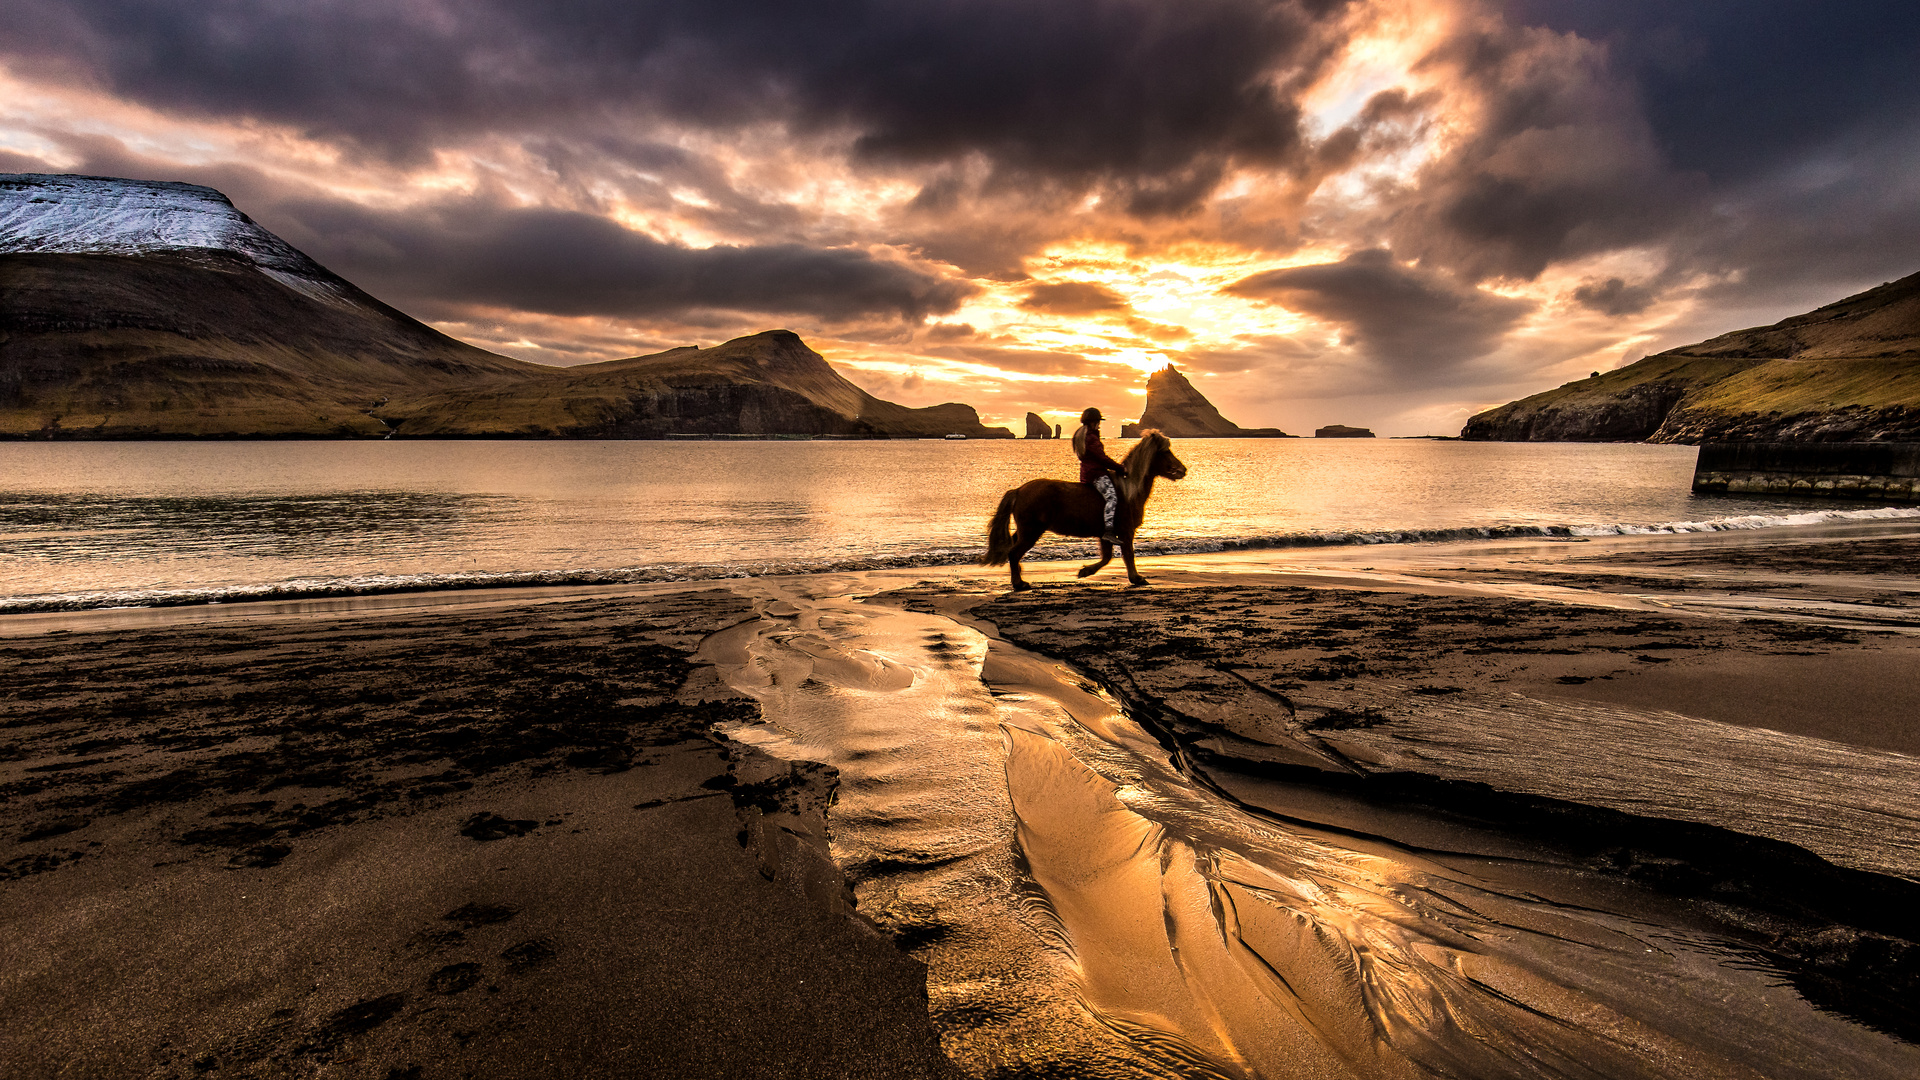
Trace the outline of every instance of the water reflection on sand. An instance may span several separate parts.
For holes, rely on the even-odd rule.
[[[1009,1070],[1073,1076],[1900,1077],[1920,1074],[1920,1049],[1811,1006],[1712,913],[1620,879],[1578,874],[1513,852],[1496,858],[1419,850],[1363,829],[1322,827],[1249,812],[1182,768],[1160,741],[1075,672],[939,615],[853,602],[852,578],[748,584],[763,599],[763,619],[737,629],[708,656],[765,706],[765,720],[730,732],[783,758],[828,762],[842,772],[832,816],[834,855],[856,887],[861,912],[918,949],[931,968],[930,994],[949,1054],[979,1076]]]

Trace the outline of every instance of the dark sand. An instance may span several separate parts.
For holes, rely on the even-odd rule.
[[[729,592],[709,591],[451,615],[436,613],[14,638],[0,645],[0,958],[0,1074],[8,1077],[479,1076],[897,1077],[950,1075],[927,1016],[923,968],[834,905],[821,868],[761,859],[770,825],[814,832],[832,783],[709,738],[712,722],[752,714],[752,704],[693,680],[688,655],[706,634],[752,616],[750,604]]]
[[[848,913],[843,886],[819,857],[834,780],[829,770],[789,767],[708,733],[754,708],[690,660],[705,635],[754,616],[743,597],[718,589],[513,606],[219,621],[0,638],[0,1076],[680,1077],[952,1076],[928,1017],[923,968]],[[1635,706],[1907,753],[1920,752],[1920,638],[1871,624],[1920,624],[1910,572],[1920,541],[1847,539],[1764,548],[1739,538],[1667,552],[1560,548],[1549,558],[1420,571],[1411,585],[1155,568],[1148,591],[1036,566],[1036,592],[1007,596],[997,575],[961,572],[887,598],[990,623],[1005,638],[1093,673],[1227,791],[1288,794],[1310,812],[1314,786],[1368,771],[1366,738],[1390,734],[1400,707],[1516,695],[1547,708]],[[1777,866],[1757,884],[1699,851],[1725,834],[1659,835],[1653,828],[1582,854],[1594,865],[1776,916],[1766,948],[1805,992],[1884,1030],[1920,1033],[1920,946],[1883,916],[1908,883],[1761,845]],[[1551,796],[1418,778],[1380,791],[1366,827],[1395,822],[1408,836],[1490,828],[1572,833],[1629,819],[1571,817]],[[1616,609],[1461,593],[1492,579],[1624,597]],[[1764,576],[1767,602],[1840,605],[1860,617],[1810,621],[1729,618]],[[1810,867],[1827,902],[1781,882]],[[1278,717],[1300,738],[1271,739],[1254,730]],[[1455,796],[1468,789],[1492,793],[1464,809]],[[1734,836],[1728,859],[1754,854]]]
[[[1414,572],[1397,566],[1387,580],[1289,575],[1234,575],[1162,565],[1148,590],[1033,575],[1041,587],[1013,595],[979,582],[925,582],[878,599],[964,618],[1023,648],[1072,662],[1100,682],[1217,792],[1277,816],[1389,838],[1423,851],[1524,859],[1629,879],[1704,908],[1818,1005],[1910,1041],[1920,1041],[1920,856],[1908,801],[1864,794],[1881,781],[1911,793],[1920,761],[1852,750],[1920,752],[1920,581],[1893,577],[1920,542],[1875,542],[1850,575],[1846,539],[1753,553],[1738,535],[1719,548],[1648,558],[1646,551],[1579,556],[1571,545],[1544,567],[1517,562]],[[1502,583],[1584,593],[1587,604],[1498,596]],[[1815,737],[1833,746],[1744,739],[1719,724]],[[1760,593],[1739,591],[1750,563],[1771,574]],[[1677,597],[1697,597],[1699,608],[1664,606]],[[1706,747],[1710,760],[1686,761],[1694,747]]]

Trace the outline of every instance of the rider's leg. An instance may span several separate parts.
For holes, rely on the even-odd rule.
[[[1106,476],[1101,476],[1093,483],[1103,500],[1103,518],[1104,526],[1102,538],[1109,542],[1118,542],[1119,538],[1116,529],[1116,521],[1118,505],[1118,495],[1112,479]]]

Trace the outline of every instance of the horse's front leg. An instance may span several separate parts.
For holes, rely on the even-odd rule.
[[[1099,543],[1100,558],[1097,562],[1083,566],[1077,572],[1079,577],[1083,578],[1093,575],[1106,566],[1113,558],[1113,545],[1108,541],[1101,539]]]
[[[1149,584],[1148,580],[1137,572],[1135,565],[1132,533],[1122,534],[1120,546],[1122,558],[1130,584],[1136,586],[1143,586]]]

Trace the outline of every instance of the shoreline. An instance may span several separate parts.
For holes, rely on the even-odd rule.
[[[0,597],[0,623],[17,616],[75,612],[209,607],[234,604],[313,603],[448,593],[574,590],[580,595],[598,595],[602,590],[713,584],[761,578],[924,571],[965,572],[976,566],[982,549],[962,547],[899,555],[824,558],[794,563],[672,563],[630,568],[526,571],[449,572],[408,576],[370,575],[182,588],[83,591]],[[1419,561],[1423,551],[1447,551],[1478,544],[1583,543],[1755,533],[1795,536],[1830,530],[1920,530],[1920,508],[1875,506],[1846,510],[1813,509],[1799,514],[1753,515],[1640,525],[1491,525],[1398,530],[1354,530],[1228,538],[1215,537],[1153,540],[1136,547],[1140,556],[1190,565],[1215,561],[1242,568],[1275,560],[1352,563],[1364,552],[1386,552],[1372,557],[1392,562]],[[1055,537],[1047,542],[1035,564],[1092,558],[1092,543]]]
[[[1545,704],[1574,719],[1674,711],[1730,732],[1729,685],[1756,685],[1778,708],[1746,726],[1910,757],[1920,742],[1901,718],[1920,712],[1920,625],[1920,583],[1898,573],[1920,549],[1920,522],[1873,522],[1753,532],[1358,548],[1157,557],[1143,567],[1160,588],[1074,581],[1071,563],[1032,564],[1036,592],[1008,597],[1000,570],[900,568],[759,579],[520,589],[0,616],[0,664],[9,670],[0,833],[14,838],[0,883],[0,916],[12,930],[0,996],[17,1020],[0,1051],[9,1071],[53,1044],[81,1071],[237,1076],[265,1062],[303,1061],[353,1076],[546,1075],[501,1055],[611,1072],[671,1067],[686,1076],[953,1075],[929,1011],[922,964],[872,930],[833,867],[822,863],[837,778],[709,733],[755,712],[697,653],[718,631],[778,613],[772,586],[926,606],[1094,671],[1135,708],[1201,718],[1174,741],[1233,797],[1385,835],[1452,830],[1459,783],[1601,809],[1631,778],[1575,767],[1591,788],[1569,793],[1527,779],[1538,763],[1475,764],[1471,741],[1455,760],[1396,758],[1395,715],[1438,722],[1488,693]],[[1805,925],[1772,945],[1832,1007],[1859,1011],[1862,988],[1899,992],[1910,965],[1848,967]],[[1433,775],[1440,788],[1380,792],[1358,818],[1301,771],[1328,773],[1322,750],[1377,772]],[[1872,823],[1782,820],[1771,842],[1867,844]],[[1104,620],[1125,622],[1133,639],[1111,671],[1070,640]],[[1272,695],[1287,699],[1300,740],[1248,737],[1247,715],[1273,715]],[[1641,843],[1647,855],[1608,873],[1673,893],[1653,872],[1674,857]],[[1833,709],[1832,684],[1874,676],[1876,698],[1846,716]],[[1920,862],[1889,847],[1852,864],[1913,882]],[[1486,843],[1576,843],[1578,828],[1548,824],[1542,836],[1490,831]],[[1911,937],[1857,916],[1852,948]],[[1510,621],[1502,644],[1479,628],[1494,610]],[[1306,635],[1279,653],[1250,632]],[[1427,651],[1408,650],[1405,627],[1432,628]],[[1642,629],[1630,640],[1608,637],[1625,618]]]

